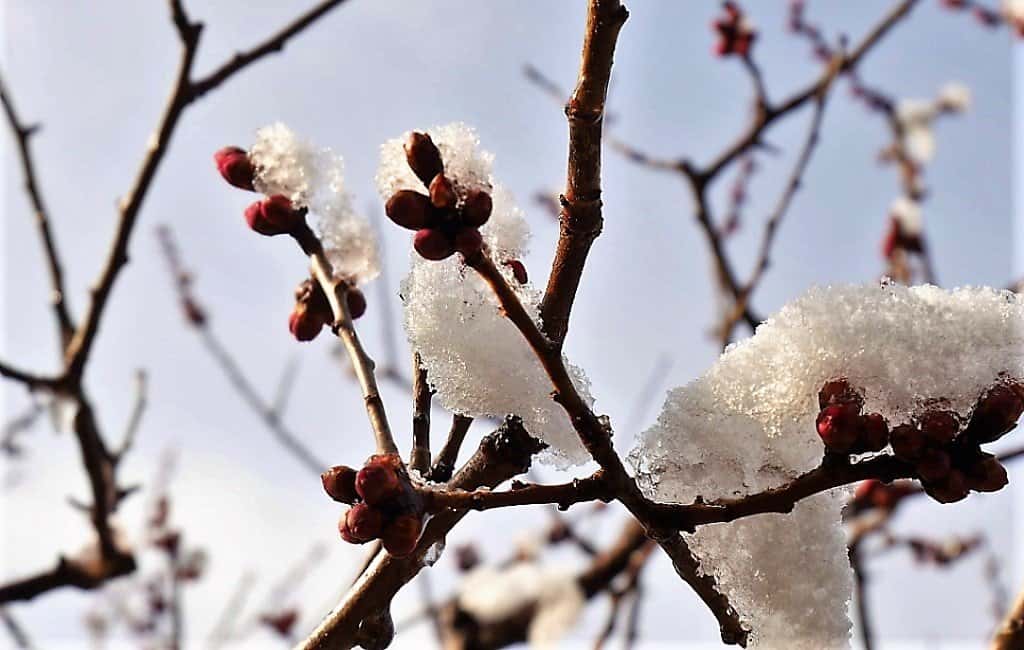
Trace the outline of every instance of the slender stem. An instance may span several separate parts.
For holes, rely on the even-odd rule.
[[[437,456],[431,471],[431,480],[437,482],[445,482],[450,479],[454,471],[460,449],[473,422],[473,418],[466,416],[454,414],[446,442]]]
[[[430,431],[430,420],[431,400],[433,392],[430,388],[427,379],[427,369],[422,366],[419,354],[415,352],[413,362],[414,381],[413,386],[413,420],[412,424],[413,442],[410,458],[410,467],[425,477],[430,470],[431,464]]]
[[[559,346],[567,334],[569,317],[590,247],[602,230],[601,175],[601,138],[607,91],[618,33],[628,17],[628,13],[618,0],[589,0],[587,19],[577,85],[565,108],[569,126],[569,149],[566,186],[560,216],[561,232],[541,308],[542,319],[546,333]]]
[[[344,345],[362,392],[368,416],[375,436],[377,454],[397,454],[398,449],[391,431],[374,372],[375,364],[362,346],[349,312],[346,295],[349,288],[348,284],[334,276],[333,269],[324,252],[321,242],[307,226],[292,235],[310,260],[313,276],[320,285],[328,299],[335,319],[332,328]]]

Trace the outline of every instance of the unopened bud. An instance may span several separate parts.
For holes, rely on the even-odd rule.
[[[490,218],[493,208],[493,204],[491,195],[485,191],[477,189],[472,189],[467,192],[462,209],[463,224],[472,227],[479,227],[485,224]]]
[[[976,405],[968,425],[963,433],[973,441],[982,444],[996,440],[1015,427],[1024,410],[1024,400],[1020,394],[1010,386],[1003,384],[999,384],[994,387],[980,399]]]
[[[383,534],[382,541],[384,547],[392,556],[401,557],[409,555],[415,549],[421,531],[422,523],[419,516],[408,514],[398,516],[388,525]]]
[[[395,469],[381,462],[371,461],[358,471],[355,482],[355,489],[365,502],[371,505],[378,505],[398,496],[402,493],[402,486]]]
[[[926,492],[937,501],[941,503],[950,503],[959,501],[963,499],[968,495],[969,491],[964,474],[957,469],[953,469],[943,481],[939,483],[925,486]]]
[[[894,453],[899,459],[912,462],[918,460],[924,451],[925,447],[925,438],[923,432],[915,426],[911,424],[903,424],[892,429],[890,436],[891,445]]]
[[[968,486],[972,489],[979,492],[995,492],[1008,485],[1008,476],[1005,468],[993,455],[985,454],[983,458],[969,467],[965,472]]]
[[[385,206],[385,212],[389,219],[399,226],[412,230],[416,230],[426,227],[430,224],[431,208],[430,199],[425,195],[412,190],[399,190],[390,197]]]
[[[321,314],[315,310],[310,308],[306,303],[296,303],[289,317],[288,326],[291,333],[298,341],[303,342],[311,341],[317,337],[325,324]]]
[[[434,177],[443,172],[443,164],[439,150],[428,135],[424,133],[411,132],[404,146],[407,162],[412,170],[425,186],[429,186]]]
[[[428,260],[442,260],[454,254],[455,250],[454,243],[442,231],[431,228],[425,228],[417,231],[414,237],[413,244],[414,249],[423,257]]]
[[[358,543],[364,543],[379,537],[383,529],[383,517],[380,511],[365,503],[357,503],[348,510],[345,516],[346,527],[350,537]]]
[[[214,155],[214,161],[221,176],[231,185],[245,190],[254,191],[254,185],[255,169],[245,150],[231,146],[218,150]]]
[[[269,236],[291,233],[305,223],[305,211],[295,208],[289,199],[282,195],[275,195],[252,204],[245,210],[245,218],[250,228],[258,233]]]
[[[885,448],[889,443],[889,433],[888,426],[883,416],[877,413],[871,413],[860,417],[860,437],[858,447],[864,451],[869,452],[878,452]]]
[[[959,428],[959,422],[955,415],[948,411],[931,411],[921,416],[919,424],[927,443],[939,446],[945,445],[953,440]]]
[[[354,287],[347,289],[346,296],[346,304],[351,318],[356,319],[360,318],[366,312],[367,304],[365,296],[360,289]]]
[[[359,497],[355,487],[355,483],[357,472],[353,468],[345,466],[334,466],[321,474],[322,483],[325,491],[335,501],[351,504],[356,502]]]
[[[916,470],[921,479],[927,483],[935,483],[943,480],[949,475],[952,468],[951,459],[948,453],[937,449],[926,449],[916,464]]]
[[[510,260],[506,260],[503,264],[509,267],[512,272],[514,279],[520,284],[525,284],[528,280],[528,274],[525,266],[521,261],[514,259]]]
[[[856,406],[849,404],[833,404],[821,410],[817,418],[816,425],[818,433],[828,450],[832,452],[843,453],[850,451],[858,440],[858,415]]]

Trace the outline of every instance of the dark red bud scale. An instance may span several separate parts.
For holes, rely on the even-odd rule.
[[[939,483],[925,486],[925,490],[932,498],[941,503],[951,503],[959,501],[965,498],[969,494],[969,490],[964,473],[954,468],[943,481]]]
[[[462,208],[462,221],[464,225],[472,227],[479,227],[485,224],[490,218],[493,208],[493,204],[491,195],[483,190],[476,189],[472,189],[467,192]]]
[[[213,157],[218,170],[225,181],[234,186],[244,190],[254,191],[254,185],[255,169],[246,151],[238,147],[229,146],[218,150]]]
[[[371,460],[356,474],[355,489],[365,502],[371,505],[379,505],[402,494],[403,489],[395,469],[383,462]]]
[[[840,453],[849,452],[856,444],[858,437],[858,410],[856,406],[848,404],[833,404],[822,409],[818,416],[816,424],[818,432],[829,451]]]
[[[434,177],[442,173],[444,169],[440,152],[428,134],[416,132],[411,132],[404,146],[407,162],[412,170],[425,186],[429,186]]]
[[[251,229],[263,235],[271,236],[293,232],[305,223],[305,211],[295,208],[289,199],[282,195],[274,195],[263,200],[252,204],[245,210],[245,217],[248,224]]]
[[[925,438],[923,432],[915,426],[911,424],[903,424],[892,429],[890,436],[890,440],[894,454],[902,460],[912,462],[919,459],[923,453],[925,448]]]
[[[1024,411],[1024,400],[1019,393],[1009,386],[1004,384],[999,384],[991,389],[977,403],[964,433],[970,440],[982,444],[996,440],[1006,433],[1013,429]]]
[[[357,503],[348,510],[345,517],[347,528],[352,538],[360,543],[364,543],[380,536],[384,526],[384,521],[381,512],[366,503]]]
[[[863,398],[848,382],[845,378],[838,378],[825,383],[819,393],[819,408],[823,409],[830,404],[843,404],[848,403],[855,404],[861,408],[863,404]]]
[[[339,502],[351,504],[357,501],[359,497],[355,487],[355,482],[357,471],[350,467],[344,466],[334,466],[321,474],[322,483],[325,491],[332,499]]]
[[[382,538],[383,546],[388,553],[396,557],[403,557],[409,555],[415,549],[421,530],[422,522],[419,516],[409,514],[396,517],[385,529]]]
[[[993,456],[989,454],[985,454],[982,459],[968,467],[964,471],[969,488],[979,492],[996,492],[1009,484],[1006,468]]]
[[[871,452],[878,452],[885,448],[889,443],[889,433],[888,426],[884,418],[879,413],[871,413],[860,417],[860,446],[864,451]]]
[[[303,303],[297,303],[294,308],[289,317],[288,326],[291,333],[298,341],[303,342],[311,341],[317,337],[325,324],[325,322],[320,314],[309,308]]]
[[[367,308],[367,304],[365,296],[360,289],[353,287],[346,292],[346,302],[350,317],[353,319],[357,319],[364,315]]]
[[[414,249],[423,257],[428,260],[442,260],[454,254],[455,250],[455,245],[453,241],[440,230],[431,228],[425,228],[417,231],[414,237],[413,244]]]
[[[948,453],[937,449],[926,449],[916,464],[916,470],[921,479],[927,483],[936,483],[941,481],[949,475],[952,468],[951,458]]]
[[[513,260],[506,260],[503,264],[509,267],[512,272],[514,279],[520,284],[525,284],[528,280],[528,274],[525,265],[519,260],[511,259]]]
[[[399,226],[412,230],[417,230],[430,225],[431,207],[430,199],[425,195],[412,190],[399,190],[390,197],[385,206],[385,212],[389,219]]]
[[[948,411],[931,411],[921,416],[919,425],[928,444],[940,446],[946,445],[954,439],[959,428],[959,422],[956,415]]]

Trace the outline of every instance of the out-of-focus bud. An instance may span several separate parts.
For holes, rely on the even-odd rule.
[[[431,207],[430,199],[425,195],[412,190],[399,190],[390,197],[385,206],[385,212],[389,219],[399,226],[412,230],[417,230],[430,225]]]
[[[263,200],[252,204],[245,210],[245,219],[251,229],[263,235],[271,236],[292,233],[305,224],[305,210],[296,209],[288,198],[282,195],[274,195]]]
[[[454,254],[455,250],[454,242],[440,230],[431,228],[425,228],[417,231],[414,237],[413,247],[420,255],[426,259],[435,261],[444,259]]]
[[[321,474],[322,483],[325,491],[330,497],[336,501],[349,504],[355,503],[359,497],[355,485],[357,471],[350,467],[344,466],[334,466]]]
[[[472,189],[467,192],[466,197],[463,203],[462,212],[463,224],[472,227],[479,227],[485,224],[489,219],[493,210],[493,204],[491,195],[485,191],[477,189]]]
[[[214,155],[214,161],[221,176],[230,184],[241,189],[254,191],[255,168],[250,160],[246,151],[238,147],[230,146],[218,150]]]

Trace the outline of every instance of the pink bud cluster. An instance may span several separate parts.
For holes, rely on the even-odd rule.
[[[890,429],[882,416],[876,413],[862,414],[863,398],[844,378],[826,382],[819,394],[820,411],[817,420],[817,430],[829,453],[838,454],[877,452],[890,445],[894,456],[912,466],[927,493],[938,502],[947,503],[962,500],[971,491],[996,492],[1008,483],[1006,470],[993,455],[982,452],[980,445],[995,441],[1014,428],[1024,409],[1024,386],[1017,383],[998,383],[979,398],[969,418],[965,419],[950,410],[931,408],[909,421]],[[886,499],[894,495],[876,495],[874,487],[864,487],[863,500]]]
[[[349,543],[362,544],[379,538],[385,548],[392,556],[401,557],[409,555],[416,547],[423,526],[423,504],[413,487],[398,455],[372,455],[360,470],[345,466],[336,466],[322,473],[322,483],[327,494],[336,501],[352,505],[339,520],[338,527],[341,537]]]
[[[757,36],[757,32],[751,25],[746,15],[740,7],[734,2],[726,0],[723,4],[724,15],[714,20],[712,26],[718,37],[714,50],[715,54],[721,57],[735,55],[742,57],[749,56],[752,45]]]
[[[430,260],[442,260],[458,252],[468,257],[482,250],[483,242],[479,229],[490,219],[493,207],[491,194],[481,189],[458,190],[451,179],[445,175],[441,153],[428,134],[412,132],[404,146],[408,164],[427,190],[427,194],[411,190],[398,190],[388,200],[385,207],[386,215],[397,225],[416,231],[413,244],[415,250],[424,258]]]
[[[298,341],[305,342],[315,339],[324,327],[334,322],[335,316],[328,300],[319,283],[311,279],[306,279],[295,289],[295,304],[289,318],[289,331]],[[367,306],[364,294],[358,288],[352,287],[346,291],[345,298],[350,317],[356,319],[364,314]]]

